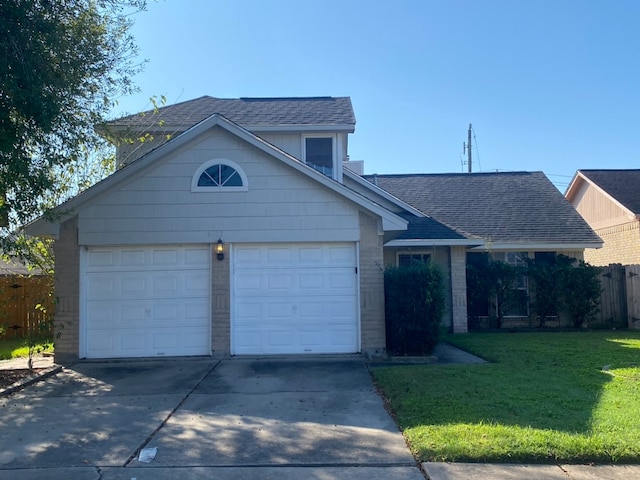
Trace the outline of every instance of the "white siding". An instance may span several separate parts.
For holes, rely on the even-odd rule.
[[[357,207],[340,196],[270,156],[258,150],[229,133],[217,127],[205,135],[107,193],[91,201],[79,211],[79,244],[84,245],[115,245],[165,243],[213,243],[220,237],[226,242],[356,241],[359,235]],[[249,183],[247,192],[190,192],[192,175],[203,162],[216,158],[228,159],[239,165],[247,175]]]

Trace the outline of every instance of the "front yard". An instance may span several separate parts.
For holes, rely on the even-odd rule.
[[[570,463],[640,463],[640,332],[622,331],[567,333],[510,333],[457,335],[448,337],[448,341],[493,363],[480,365],[433,365],[374,368],[373,373],[413,451],[421,461],[440,461]]]

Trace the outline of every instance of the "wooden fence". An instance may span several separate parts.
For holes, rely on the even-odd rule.
[[[600,278],[602,287],[600,311],[596,318],[589,322],[588,326],[596,328],[640,328],[640,265],[627,265],[613,264],[603,268]]]
[[[52,286],[49,278],[45,276],[27,276],[16,275],[12,276],[0,276],[0,339],[7,338],[26,338],[31,335],[52,334],[52,323],[54,307]]]

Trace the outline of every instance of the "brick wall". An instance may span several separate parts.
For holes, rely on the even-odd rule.
[[[466,284],[466,247],[459,246],[457,247],[451,247],[450,254],[451,295],[451,305],[452,313],[453,333],[466,333],[468,330],[467,307]]]
[[[384,354],[386,346],[384,300],[384,274],[383,251],[383,238],[378,233],[378,220],[360,211],[360,246],[359,250],[360,262],[359,272],[360,276],[361,340],[362,352],[373,357]]]
[[[59,237],[54,243],[55,265],[55,296],[56,302],[54,322],[55,362],[63,365],[75,362],[79,356],[79,286],[80,264],[80,248],[78,244],[77,217],[63,223],[60,228]]]
[[[634,221],[629,223],[601,229],[595,230],[596,234],[600,236],[604,243],[602,248],[598,249],[586,249],[584,255],[585,261],[593,265],[602,266],[614,263],[619,263],[624,265],[635,264],[640,264],[640,222]]]
[[[230,256],[229,245],[225,245],[225,258],[221,261],[218,260],[214,251],[212,251],[212,344],[214,356],[230,356],[230,279],[231,275],[230,270]]]

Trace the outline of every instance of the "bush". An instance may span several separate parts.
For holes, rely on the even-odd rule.
[[[601,291],[602,288],[599,276],[601,272],[601,268],[589,264],[581,260],[572,259],[561,255],[557,258],[569,266],[562,270],[560,276],[560,283],[562,287],[561,307],[570,314],[574,327],[579,328],[587,321],[592,318],[599,312]]]
[[[387,351],[394,355],[420,355],[431,354],[439,340],[441,321],[444,310],[444,283],[442,274],[437,267],[430,265],[416,265],[409,267],[388,267],[385,272],[385,303]]]

